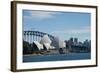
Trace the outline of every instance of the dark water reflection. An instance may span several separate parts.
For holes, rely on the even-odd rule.
[[[70,60],[78,60],[91,59],[91,53],[69,53],[71,54],[66,54],[52,55],[44,55],[38,56],[28,55],[24,55],[23,58],[23,62],[36,62],[49,61],[57,61]]]

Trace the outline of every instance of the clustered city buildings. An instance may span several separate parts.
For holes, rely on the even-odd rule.
[[[82,52],[80,53],[84,52],[82,53],[89,52],[91,51],[91,40],[89,40],[87,39],[82,42],[77,40],[79,39],[77,38],[70,38],[70,39],[65,41],[66,43],[66,48],[69,48],[70,52],[78,52],[76,53],[80,52],[78,53]]]
[[[72,38],[72,37],[68,40],[61,40],[60,38],[56,37],[55,36],[53,40],[50,39],[48,35],[44,35],[41,39],[40,41],[34,41],[31,43],[30,43],[27,41],[23,40],[23,54],[28,54],[39,55],[43,54],[41,55],[50,54],[61,54],[76,53],[90,53],[91,51],[91,40],[86,40],[83,42],[78,41],[78,38]]]

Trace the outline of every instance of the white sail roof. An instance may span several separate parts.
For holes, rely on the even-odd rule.
[[[46,50],[50,49],[50,44],[48,43],[44,43],[44,46],[48,49]]]
[[[43,49],[43,45],[38,42],[39,41],[34,41],[34,42],[37,46],[39,49],[39,50]]]
[[[49,37],[47,36],[49,35],[44,35],[41,40],[40,42],[41,44],[45,44],[46,43],[51,44],[51,41]]]
[[[51,46],[51,42],[52,42],[48,36],[49,35],[44,35],[40,42],[42,44],[48,49],[54,49],[56,47]]]

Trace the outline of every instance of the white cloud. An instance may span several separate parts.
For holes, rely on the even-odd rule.
[[[72,29],[66,28],[65,30],[61,30],[50,32],[53,34],[81,34],[86,33],[90,33],[91,29],[90,27],[81,27],[83,28],[76,29]]]
[[[53,12],[41,11],[29,11],[29,13],[28,11],[29,15],[23,17],[29,18],[40,19],[44,19],[53,18],[56,13],[57,15],[57,12]]]

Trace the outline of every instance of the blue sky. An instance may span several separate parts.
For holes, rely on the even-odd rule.
[[[90,39],[91,35],[90,32],[91,28],[89,27],[91,27],[91,23],[89,22],[91,22],[90,18],[91,20],[91,15],[90,13],[86,13],[72,12],[62,12],[46,11],[37,11],[27,10],[23,10],[23,20],[24,30],[35,30],[51,34],[51,35],[56,36],[62,39],[67,40],[71,37],[75,37],[74,38],[76,37],[80,40],[78,41],[83,41],[87,39],[91,40]]]

